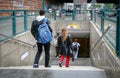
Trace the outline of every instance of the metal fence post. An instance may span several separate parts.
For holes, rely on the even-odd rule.
[[[104,11],[101,11],[101,31],[104,32],[104,17],[103,19],[104,15]]]
[[[28,27],[28,18],[27,13],[28,12],[24,11],[24,30],[27,31]]]
[[[96,22],[96,10],[94,10],[94,22]]]
[[[75,10],[73,10],[72,15],[72,20],[75,20]]]
[[[91,16],[91,20],[93,20],[93,10],[90,10]]]
[[[119,57],[120,57],[120,9],[118,9],[117,12],[117,21],[116,34],[116,51]]]
[[[13,32],[13,35],[16,35],[16,11],[13,11],[13,17],[12,21],[13,25],[13,30],[12,28]]]
[[[56,20],[56,11],[54,11],[54,20]]]
[[[42,0],[42,9],[45,10],[45,0]]]

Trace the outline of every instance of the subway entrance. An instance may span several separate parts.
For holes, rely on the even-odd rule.
[[[90,56],[90,48],[89,50],[90,45],[90,41],[89,40],[91,39],[87,38],[77,38],[76,36],[76,38],[72,38],[72,42],[73,41],[76,39],[77,39],[77,40],[80,45],[78,53],[78,58],[89,58]]]

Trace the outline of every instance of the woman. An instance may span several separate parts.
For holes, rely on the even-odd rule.
[[[66,58],[66,62],[65,66],[68,67],[69,67],[69,63],[71,55],[71,43],[72,45],[71,37],[72,36],[68,35],[68,32],[66,28],[63,28],[61,34],[58,38],[58,43],[57,41],[58,46],[58,50],[60,55],[60,59],[59,66],[62,67],[62,64],[64,60],[64,58]]]

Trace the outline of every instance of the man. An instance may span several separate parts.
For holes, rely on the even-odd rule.
[[[74,58],[76,59],[77,58],[80,45],[77,41],[77,39],[74,39],[76,40],[72,43],[72,47]]]
[[[45,44],[42,43],[37,41],[37,45],[38,49],[37,54],[36,54],[33,67],[36,68],[40,67],[39,66],[39,60],[43,50],[42,46],[44,46],[45,54],[45,65],[43,66],[47,67],[51,67],[49,63],[50,57],[50,42],[49,42]],[[44,10],[40,10],[39,12],[39,16],[36,17],[37,23],[36,25],[35,23],[36,27],[38,27],[39,27],[39,25],[43,23],[45,18],[46,18],[45,15],[45,11]],[[50,26],[50,22],[47,18],[46,24],[47,24],[50,31],[51,33],[52,31],[52,30]],[[38,35],[36,33],[36,36],[34,36],[36,40],[38,39]],[[33,29],[35,27],[35,26],[34,25]],[[32,27],[31,29],[32,32]],[[39,29],[37,28],[37,30],[36,31]],[[34,22],[33,21],[33,23],[34,23]]]

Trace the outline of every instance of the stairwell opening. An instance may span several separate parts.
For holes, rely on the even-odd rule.
[[[90,30],[89,21],[76,21],[62,20],[58,20],[60,21],[56,21],[53,25],[55,26],[53,27],[55,32],[56,32],[57,35],[61,34],[62,27],[63,28],[68,28],[68,31],[72,38],[72,42],[75,40],[73,39],[77,39],[81,46],[80,47],[78,55],[78,58],[90,58],[90,32],[89,28]],[[76,29],[72,28],[70,28],[68,27],[74,25],[72,26],[77,25],[78,25],[79,28],[74,28]]]
[[[80,42],[80,45],[78,53],[78,58],[89,58],[90,56],[90,48],[89,50],[90,44],[90,40],[89,42],[90,38],[79,38],[75,37],[73,38],[72,39],[73,42],[76,38],[78,41],[79,44]]]

